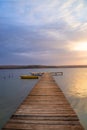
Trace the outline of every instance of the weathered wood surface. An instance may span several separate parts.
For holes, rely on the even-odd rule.
[[[84,129],[80,123],[78,118],[76,114],[68,102],[63,93],[58,86],[54,80],[50,73],[47,73],[43,75],[39,81],[32,90],[28,96],[15,112],[7,123],[3,128],[2,130],[84,130]]]

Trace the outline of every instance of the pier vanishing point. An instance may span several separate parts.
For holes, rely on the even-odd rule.
[[[44,73],[43,75],[38,82],[31,91],[27,97],[18,108],[14,114],[13,114],[9,120],[4,126],[2,129],[3,130],[84,130],[84,129],[79,120],[75,112],[69,103],[61,90],[55,81],[50,73]]]

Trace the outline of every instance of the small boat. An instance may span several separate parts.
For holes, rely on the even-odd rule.
[[[21,75],[20,78],[23,79],[38,79],[38,76],[28,75]]]
[[[45,73],[41,72],[32,72],[31,75],[34,76],[41,76]]]
[[[52,76],[62,76],[63,74],[63,72],[51,72]]]

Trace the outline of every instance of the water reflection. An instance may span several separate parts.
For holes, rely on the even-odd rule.
[[[77,69],[64,69],[63,72],[64,73],[63,77],[55,77],[56,81],[59,85],[62,90],[65,94],[65,95],[69,101],[72,107],[73,107],[77,114],[79,118],[85,129],[86,130],[87,130],[87,68],[77,68],[79,69],[75,68]]]
[[[72,81],[71,87],[69,87],[70,94],[76,97],[83,98],[87,97],[87,77],[85,76],[83,75],[85,74],[81,75],[78,73],[80,72],[76,73],[75,73],[74,77],[72,79],[73,83]]]

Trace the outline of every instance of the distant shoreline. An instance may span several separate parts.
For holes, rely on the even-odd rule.
[[[40,65],[0,65],[0,69],[39,69],[44,68],[42,69],[47,68],[87,68],[87,65],[68,65],[54,66]]]

